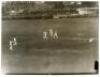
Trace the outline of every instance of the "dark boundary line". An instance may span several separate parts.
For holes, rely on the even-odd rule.
[[[7,75],[95,75],[99,73],[6,73],[8,74],[4,74]]]
[[[29,19],[37,19],[35,20],[42,19],[56,19],[52,17],[44,18],[46,17],[42,18],[44,17],[3,17],[0,19],[5,20],[11,20],[15,19],[16,20]],[[77,17],[66,17],[69,18],[89,18],[100,17],[98,16],[81,16]],[[61,19],[63,18],[59,18],[57,19]],[[66,19],[66,18],[65,17],[65,19]]]

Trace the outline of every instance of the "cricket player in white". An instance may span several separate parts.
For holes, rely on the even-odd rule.
[[[43,32],[43,39],[46,40],[48,39],[47,34],[47,32]]]
[[[49,29],[49,35],[54,39],[58,39],[58,35],[56,30],[54,33],[53,29]]]
[[[9,41],[9,46],[10,46],[9,48],[12,52],[13,48],[13,42],[11,41]]]
[[[15,36],[13,40],[13,45],[17,45],[17,42]]]
[[[54,39],[58,39],[58,35],[56,31],[55,32],[53,36]]]
[[[15,37],[14,36],[13,40],[10,40],[9,42],[9,46],[10,46],[9,48],[12,52],[14,48],[13,47],[17,45],[17,41]]]

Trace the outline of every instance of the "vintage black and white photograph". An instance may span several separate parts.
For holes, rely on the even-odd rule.
[[[3,74],[12,75],[19,75],[23,74],[30,75],[52,75],[50,74],[61,75],[86,74],[98,74],[99,62],[98,40],[99,24],[99,2],[97,1],[2,1],[2,23],[1,28],[2,26],[2,33],[1,31],[2,36],[1,43],[2,41],[1,47],[2,45],[1,56],[1,70]]]

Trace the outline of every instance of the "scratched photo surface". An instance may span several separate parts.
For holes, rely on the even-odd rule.
[[[20,1],[8,1],[10,2],[4,1],[6,2],[2,2],[2,52],[1,61],[2,73],[5,74],[94,74],[98,73],[98,27],[99,23],[98,18],[99,10],[98,6],[98,2],[86,2],[76,1],[78,2],[72,1],[66,1],[62,2],[62,1],[58,2],[58,1],[53,2],[49,1]]]

